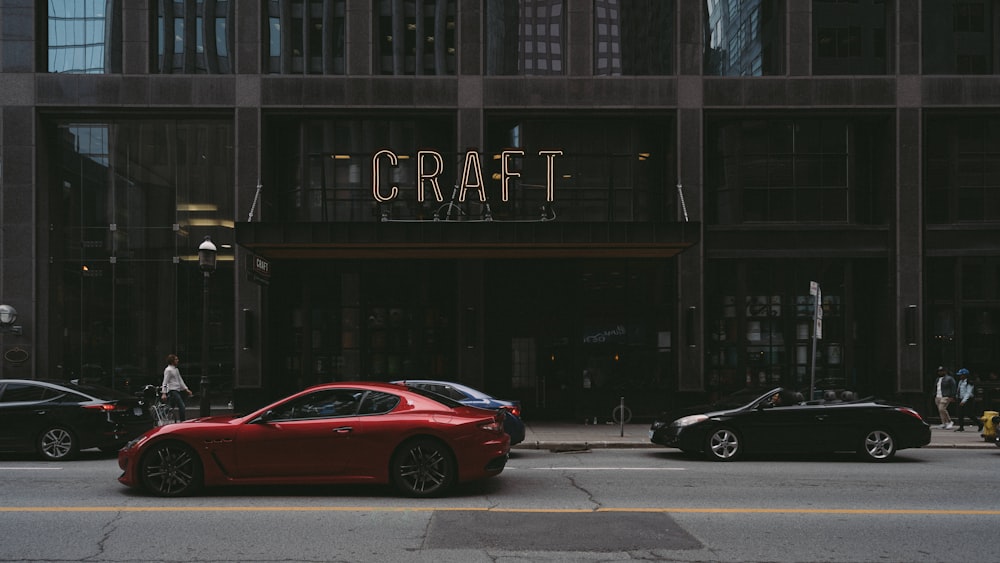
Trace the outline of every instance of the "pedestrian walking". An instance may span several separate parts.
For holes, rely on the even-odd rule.
[[[974,397],[975,390],[974,385],[969,378],[969,370],[962,368],[957,371],[959,379],[957,387],[958,413],[958,421],[959,427],[954,430],[959,432],[964,431],[964,424],[966,416],[976,423],[979,430],[982,430],[983,424],[976,415],[973,409],[975,404]]]
[[[953,428],[953,423],[948,412],[948,407],[955,398],[957,390],[957,386],[954,379],[943,366],[939,366],[937,372],[938,375],[934,385],[935,391],[935,401],[941,421],[940,428],[949,429]]]
[[[161,398],[172,408],[177,408],[179,421],[184,421],[186,418],[186,407],[182,392],[192,397],[193,392],[188,388],[183,379],[178,368],[179,360],[178,356],[170,354],[166,357],[167,363],[163,373],[163,381],[161,387]]]

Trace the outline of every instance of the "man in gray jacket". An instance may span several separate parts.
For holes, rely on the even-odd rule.
[[[934,383],[935,401],[941,420],[940,428],[949,429],[953,427],[953,423],[948,412],[948,406],[954,399],[957,389],[956,383],[954,379],[943,366],[939,366],[937,372],[938,376]]]

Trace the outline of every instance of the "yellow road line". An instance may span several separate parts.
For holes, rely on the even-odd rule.
[[[1000,510],[946,509],[818,509],[792,508],[696,508],[674,507],[630,508],[563,509],[508,508],[414,507],[332,506],[305,507],[301,506],[148,506],[144,507],[126,506],[122,507],[116,506],[27,506],[23,507],[0,507],[0,513],[89,512],[381,512],[385,513],[400,512],[487,512],[510,513],[548,513],[552,514],[575,513],[661,513],[684,514],[802,514],[893,515],[951,515],[1000,516]]]

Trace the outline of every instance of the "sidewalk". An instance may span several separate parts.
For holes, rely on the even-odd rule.
[[[649,424],[627,424],[623,426],[608,424],[589,425],[560,422],[537,421],[539,422],[526,422],[526,436],[523,442],[514,446],[513,449],[539,449],[559,451],[571,451],[600,448],[665,448],[649,441]],[[986,442],[980,435],[975,426],[967,426],[965,432],[957,432],[933,427],[931,443],[925,448],[941,448],[974,449],[980,448],[997,449],[993,442]]]

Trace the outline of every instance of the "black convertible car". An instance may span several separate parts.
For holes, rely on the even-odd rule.
[[[931,428],[916,411],[908,407],[870,398],[857,399],[848,391],[834,399],[805,401],[801,393],[778,387],[770,389],[747,389],[731,395],[712,405],[658,417],[649,430],[652,443],[678,448],[685,452],[702,452],[710,459],[721,461],[735,460],[745,453],[818,452],[853,451],[869,461],[888,461],[898,450],[926,446],[931,440]]]

